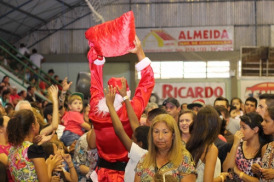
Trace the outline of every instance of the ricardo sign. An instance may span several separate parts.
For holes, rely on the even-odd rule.
[[[190,103],[194,100],[199,99],[203,99],[206,103],[207,104],[213,104],[214,101],[216,97],[221,96],[226,97],[225,90],[225,82],[200,82],[198,83],[156,83],[154,89],[154,93],[156,98],[157,97],[159,101],[158,104],[162,104],[162,103],[165,99],[169,97],[173,97],[177,99],[181,104],[184,103]]]
[[[234,26],[226,26],[220,27],[201,27],[179,28],[173,28],[151,29],[136,29],[136,32],[139,38],[142,42],[142,45],[145,52],[173,52],[177,51],[181,52],[190,51],[224,51],[233,50],[234,38]]]

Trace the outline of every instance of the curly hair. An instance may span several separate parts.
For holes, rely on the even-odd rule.
[[[19,111],[14,114],[13,118],[11,118],[8,124],[7,129],[8,142],[12,145],[15,146],[21,145],[24,140],[25,137],[29,134],[31,127],[34,122],[35,125],[35,118],[33,112],[30,110],[24,109]]]

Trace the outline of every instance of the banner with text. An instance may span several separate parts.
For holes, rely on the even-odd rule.
[[[241,98],[244,102],[248,97],[255,97],[258,101],[259,99],[260,94],[269,93],[274,94],[274,84],[273,79],[268,79],[270,80],[241,80],[240,82],[241,94]]]
[[[150,29],[136,29],[136,33],[142,43],[143,48],[145,52],[186,52],[191,51],[189,52],[208,51],[233,51],[234,39],[234,26],[218,26],[216,27],[201,27],[179,28],[172,28]]]
[[[154,89],[154,97],[158,98],[158,104],[162,104],[165,99],[169,97],[173,97],[177,99],[180,103],[180,104],[185,103],[191,103],[195,100],[198,99],[202,99],[204,100],[206,104],[213,104],[213,103],[216,98],[216,97],[221,96],[226,97],[225,86],[225,82],[199,82],[195,83],[156,83]]]

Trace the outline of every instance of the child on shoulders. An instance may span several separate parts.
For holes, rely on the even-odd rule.
[[[91,129],[90,125],[84,121],[83,116],[81,113],[83,106],[82,100],[83,96],[81,93],[74,93],[68,97],[68,106],[70,110],[70,111],[65,113],[63,117],[63,122],[65,127],[64,132],[61,138],[60,139],[64,144],[66,146],[70,146],[74,141],[79,139],[84,133],[84,130],[88,130],[87,131]]]

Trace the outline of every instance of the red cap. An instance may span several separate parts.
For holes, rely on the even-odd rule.
[[[120,89],[122,86],[121,78],[115,78],[113,77],[109,79],[108,84],[108,85],[112,85],[114,87],[118,86]],[[126,82],[126,86],[128,92],[130,90],[126,80],[125,79]],[[118,95],[119,93],[119,91],[117,90]]]

